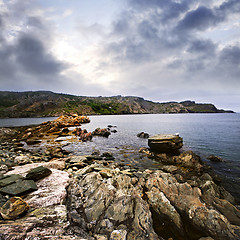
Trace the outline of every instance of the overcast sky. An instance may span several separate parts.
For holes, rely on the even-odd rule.
[[[170,101],[194,100],[198,102],[212,102],[219,108],[232,109],[240,112],[240,0],[90,0],[0,0],[0,90],[22,91],[31,90],[47,90],[78,95],[95,96],[132,95],[159,102]]]

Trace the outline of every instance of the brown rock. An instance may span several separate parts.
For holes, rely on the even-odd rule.
[[[3,218],[6,219],[15,219],[20,215],[28,210],[29,208],[28,204],[21,198],[19,197],[13,197],[7,201],[0,209],[0,212]]]

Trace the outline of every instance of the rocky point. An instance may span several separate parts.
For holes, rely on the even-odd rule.
[[[36,152],[26,151],[17,142],[15,129],[5,129],[0,151],[1,155],[0,196],[0,239],[6,240],[45,239],[120,240],[168,240],[172,239],[177,240],[235,240],[240,239],[240,212],[233,196],[221,186],[219,179],[197,155],[191,151],[179,151],[182,141],[168,138],[163,138],[164,147],[176,144],[173,151],[164,150],[156,151],[152,148],[141,148],[137,154],[141,157],[148,157],[155,161],[161,163],[158,169],[144,169],[118,161],[112,153],[108,152],[95,151],[90,155],[77,155],[71,154],[58,147],[53,146],[43,151]],[[57,124],[58,128],[52,129],[56,123],[49,123],[21,130],[18,134],[19,137],[26,135],[40,139],[49,134],[83,134],[78,125],[75,132],[67,127],[66,119],[64,116],[64,124]],[[95,134],[107,137],[106,129],[98,129]],[[75,116],[71,116],[71,123]],[[165,143],[167,139],[171,144]],[[10,189],[7,193],[6,188]]]

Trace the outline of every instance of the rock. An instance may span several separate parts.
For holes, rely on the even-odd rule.
[[[96,234],[101,234],[113,237],[113,232],[125,238],[127,233],[127,239],[134,239],[138,240],[151,239],[158,239],[158,238],[153,229],[152,224],[151,213],[149,208],[147,202],[141,199],[142,192],[137,184],[135,190],[131,183],[131,179],[129,176],[122,174],[114,169],[112,169],[112,178],[103,178],[99,172],[89,172],[85,170],[82,174],[81,177],[71,184],[69,188],[69,199],[72,199],[69,203],[70,209],[81,209],[78,219],[86,217],[87,222],[92,223],[91,231]],[[95,169],[91,165],[87,168]],[[126,226],[122,225],[127,222]],[[117,232],[113,230],[120,230]]]
[[[168,135],[160,134],[148,138],[148,144],[151,150],[151,151],[161,153],[174,153],[178,151],[183,145],[183,139],[177,135]]]
[[[79,140],[84,141],[82,142],[91,141],[92,140],[92,136],[93,137],[91,132],[88,133],[82,132],[79,134]]]
[[[3,218],[6,219],[15,219],[20,215],[27,211],[29,208],[28,204],[21,198],[19,197],[12,197],[0,208],[0,212]]]
[[[92,132],[93,137],[94,136],[99,136],[108,137],[111,133],[107,130],[109,129],[104,128],[102,129],[98,128],[96,129]]]
[[[26,179],[30,179],[36,181],[47,176],[51,174],[52,172],[51,170],[45,167],[41,166],[34,168],[29,171],[26,176]]]
[[[213,238],[209,237],[203,237],[198,240],[215,240]]]
[[[0,167],[0,173],[6,173],[8,170],[8,166],[4,164],[1,164]]]
[[[144,132],[141,132],[137,134],[137,137],[142,138],[149,138],[149,134]]]
[[[13,183],[17,181],[18,180],[23,179],[23,177],[21,175],[17,174],[10,174],[12,175],[7,175],[3,177],[0,181],[0,187],[4,187]]]
[[[225,217],[217,211],[210,205],[203,202],[201,198],[202,198],[201,190],[197,187],[193,188],[187,183],[178,183],[174,177],[170,174],[161,172],[162,171],[156,171],[148,177],[146,184],[146,188],[147,192],[152,192],[156,188],[163,192],[166,197],[169,201],[171,205],[175,208],[184,220],[184,229],[188,229],[184,234],[192,237],[189,239],[197,239],[203,237],[207,235],[219,240],[230,239],[234,240],[239,238],[239,233],[235,232],[234,229],[226,217]],[[172,215],[166,214],[170,217]]]
[[[194,153],[191,151],[186,151],[182,153],[178,156],[176,156],[175,155],[174,160],[176,164],[180,164],[182,166],[198,173],[201,173],[203,171],[203,167],[202,162],[199,156]]]
[[[38,189],[37,186],[33,180],[17,180],[17,181],[11,184],[4,187],[0,188],[0,193],[7,195],[14,196],[18,196],[26,194],[30,192],[35,191]]]
[[[226,200],[217,198],[215,198],[214,201],[213,206],[221,213],[233,224],[240,226],[240,210],[238,209]]]
[[[0,207],[1,207],[7,202],[7,198],[1,194],[0,195]]]
[[[33,145],[41,143],[41,142],[42,141],[37,138],[30,138],[26,140],[26,143],[29,145]]]
[[[14,162],[18,165],[22,165],[32,163],[31,159],[27,156],[23,156],[25,155],[21,156],[16,156],[14,160]]]
[[[110,240],[126,240],[127,235],[127,231],[125,230],[115,230],[111,233],[110,238]]]
[[[146,192],[146,193],[148,197],[148,201],[152,209],[152,213],[154,213],[154,217],[158,219],[157,220],[158,224],[164,224],[164,227],[162,227],[161,235],[164,236],[164,232],[167,231],[169,235],[173,236],[177,239],[178,239],[180,235],[183,239],[184,237],[183,224],[180,216],[176,209],[172,206],[170,202],[166,197],[163,192],[160,192],[160,190],[156,188],[152,188],[150,192]]]
[[[0,239],[9,239],[13,240],[28,239],[37,239],[66,240],[70,240],[74,239],[79,240],[88,240],[92,239],[86,233],[82,235],[76,236],[77,235],[68,234],[67,230],[70,224],[67,218],[67,210],[65,205],[52,205],[54,206],[45,207],[36,209],[31,212],[29,212],[23,217],[14,221],[0,221]]]
[[[67,172],[61,171],[54,169],[52,169],[52,174],[44,178],[39,180],[37,183],[38,190],[29,194],[28,195],[25,199],[28,203],[30,207],[38,208],[41,207],[45,207],[58,204],[62,204],[64,202],[67,195],[66,188],[68,186],[69,182],[69,176]]]
[[[214,155],[211,155],[206,158],[213,162],[223,162],[223,159],[219,157]]]

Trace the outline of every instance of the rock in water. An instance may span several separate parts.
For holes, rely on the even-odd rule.
[[[211,155],[206,158],[213,162],[223,162],[223,159],[219,157],[214,155]]]
[[[142,138],[149,138],[149,134],[144,132],[141,132],[137,134],[137,137]]]
[[[45,167],[41,166],[40,166],[38,167],[37,167],[33,169],[32,169],[27,173],[26,178],[26,179],[30,179],[36,181],[40,179],[50,175],[52,172],[51,170]]]
[[[177,135],[170,135],[161,134],[150,137],[148,140],[148,144],[150,148],[153,152],[164,153],[174,153],[178,151],[183,145],[183,139]]]
[[[29,208],[28,204],[21,198],[19,197],[13,197],[7,201],[0,209],[0,212],[3,218],[9,220],[11,219],[15,219],[20,215],[29,209]]]
[[[37,186],[33,180],[19,180],[15,182],[2,188],[0,188],[0,193],[5,194],[5,195],[16,196],[23,195],[36,190],[38,189]]]

